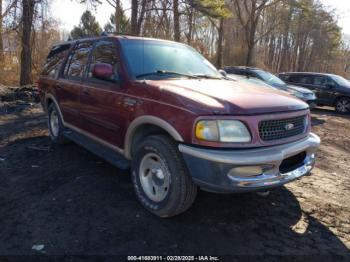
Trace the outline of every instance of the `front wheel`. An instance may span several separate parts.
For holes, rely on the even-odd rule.
[[[197,192],[197,188],[190,176],[181,155],[178,150],[175,141],[166,136],[152,136],[147,138],[137,149],[132,161],[132,178],[135,191],[138,199],[145,208],[154,214],[161,217],[171,217],[179,214],[185,211],[191,206],[195,199]]]
[[[338,113],[345,114],[350,113],[350,99],[345,97],[344,98],[340,98],[336,101],[335,108]]]

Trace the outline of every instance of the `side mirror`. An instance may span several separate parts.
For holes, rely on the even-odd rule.
[[[221,69],[219,70],[218,70],[220,74],[226,78],[227,78],[227,74],[226,71],[225,71]]]
[[[93,77],[98,79],[105,80],[111,80],[114,74],[112,66],[109,64],[101,63],[97,63],[99,64],[95,64],[92,70],[92,73]]]

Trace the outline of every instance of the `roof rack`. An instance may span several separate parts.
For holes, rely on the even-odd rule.
[[[100,36],[128,36],[143,37],[136,34],[125,32],[127,33],[113,32],[109,32],[105,31],[101,33]]]

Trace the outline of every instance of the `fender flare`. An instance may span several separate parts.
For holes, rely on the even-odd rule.
[[[52,100],[59,112],[59,114],[61,118],[63,125],[65,125],[65,123],[61,110],[57,101],[53,95],[49,93],[48,92],[45,96],[45,100],[44,100],[45,102],[44,107],[45,111],[47,110],[48,102],[49,99]]]
[[[149,124],[154,125],[162,129],[168,133],[175,141],[182,142],[184,141],[182,137],[174,127],[166,121],[158,117],[153,116],[149,115],[144,115],[146,116],[141,116],[133,120],[130,124],[127,130],[124,144],[125,156],[127,159],[131,159],[131,148],[133,137],[134,134],[138,127],[145,124]]]

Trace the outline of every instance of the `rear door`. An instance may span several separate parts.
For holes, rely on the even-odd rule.
[[[72,128],[76,127],[81,129],[81,122],[79,117],[80,111],[80,98],[83,78],[85,73],[89,55],[90,50],[91,51],[93,43],[90,40],[89,41],[77,43],[72,51],[69,56],[63,73],[60,77],[58,82],[56,86],[58,102],[63,115],[64,121]]]
[[[50,52],[44,65],[43,70],[41,73],[39,81],[39,89],[41,100],[44,103],[45,93],[49,93],[57,97],[57,91],[55,87],[57,84],[57,78],[62,65],[68,54],[69,50],[71,46],[70,44],[64,44],[62,45],[54,46]]]
[[[336,96],[336,92],[335,90],[337,85],[334,80],[327,76],[318,75],[313,77],[313,84],[318,101],[319,105],[333,105]]]
[[[83,84],[81,98],[81,116],[83,123],[83,129],[91,135],[120,148],[123,148],[123,138],[121,134],[125,127],[127,115],[123,113],[123,91],[120,85],[119,73],[120,62],[117,45],[115,39],[102,39],[97,42],[91,54],[88,72]],[[100,63],[110,64],[113,68],[114,74],[110,79],[97,79],[93,77],[92,72],[94,65]]]

